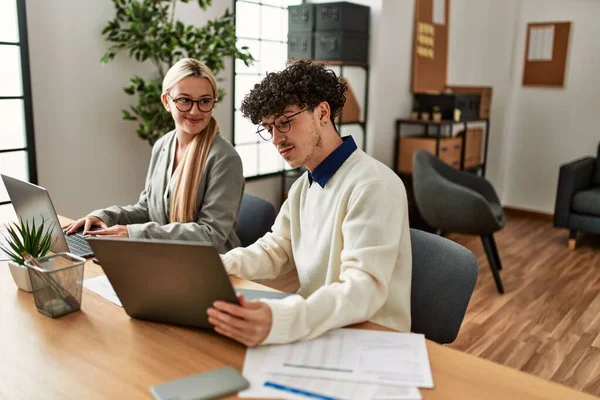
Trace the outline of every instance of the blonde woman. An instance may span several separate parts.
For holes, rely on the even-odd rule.
[[[214,75],[202,62],[190,58],[181,60],[171,67],[163,81],[162,102],[166,110],[172,114],[176,128],[162,137],[154,145],[145,187],[136,205],[110,207],[95,211],[64,228],[66,233],[75,233],[82,225],[86,234],[98,236],[115,236],[135,238],[185,240],[210,242],[222,253],[240,245],[236,232],[236,221],[245,184],[240,157],[232,145],[221,136],[218,124],[212,114],[218,91]],[[90,231],[92,226],[98,226],[104,229]]]

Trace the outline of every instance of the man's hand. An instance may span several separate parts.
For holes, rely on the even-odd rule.
[[[88,235],[93,236],[103,236],[120,237],[124,237],[129,238],[128,230],[126,225],[115,225],[110,227],[98,230],[92,231],[87,232]]]
[[[240,302],[240,306],[230,303],[221,301],[217,301],[206,311],[209,317],[209,321],[214,327],[216,332],[239,342],[249,347],[253,347],[264,341],[270,332],[272,324],[272,313],[270,308],[266,303],[258,301],[245,301],[244,296],[238,293],[238,298]]]

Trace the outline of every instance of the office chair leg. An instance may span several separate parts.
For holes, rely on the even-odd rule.
[[[576,246],[577,230],[573,229],[572,228],[569,232],[569,236],[568,245],[569,250],[575,250]]]
[[[502,270],[502,265],[497,248],[493,235],[489,235],[490,242],[492,250],[493,250],[494,258],[496,263],[496,267],[499,271]]]
[[[494,254],[492,242],[494,238],[490,235],[482,235],[481,237],[482,241],[488,260],[495,282],[497,289],[500,294],[503,294],[504,292],[503,284],[499,273],[498,268]]]

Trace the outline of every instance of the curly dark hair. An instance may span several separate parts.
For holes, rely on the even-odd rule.
[[[295,105],[302,108],[307,107],[312,109],[321,102],[325,101],[330,105],[332,122],[342,109],[346,100],[345,93],[347,89],[347,84],[337,77],[333,71],[327,68],[325,64],[306,60],[299,60],[289,64],[283,71],[270,73],[246,95],[241,105],[241,109],[243,116],[250,119],[254,124],[260,123],[263,117],[282,114],[286,106]]]

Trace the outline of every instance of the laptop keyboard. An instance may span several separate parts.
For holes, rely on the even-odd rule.
[[[70,235],[64,235],[71,253],[81,257],[89,257],[93,255],[93,251],[84,237],[81,233],[77,233]]]

